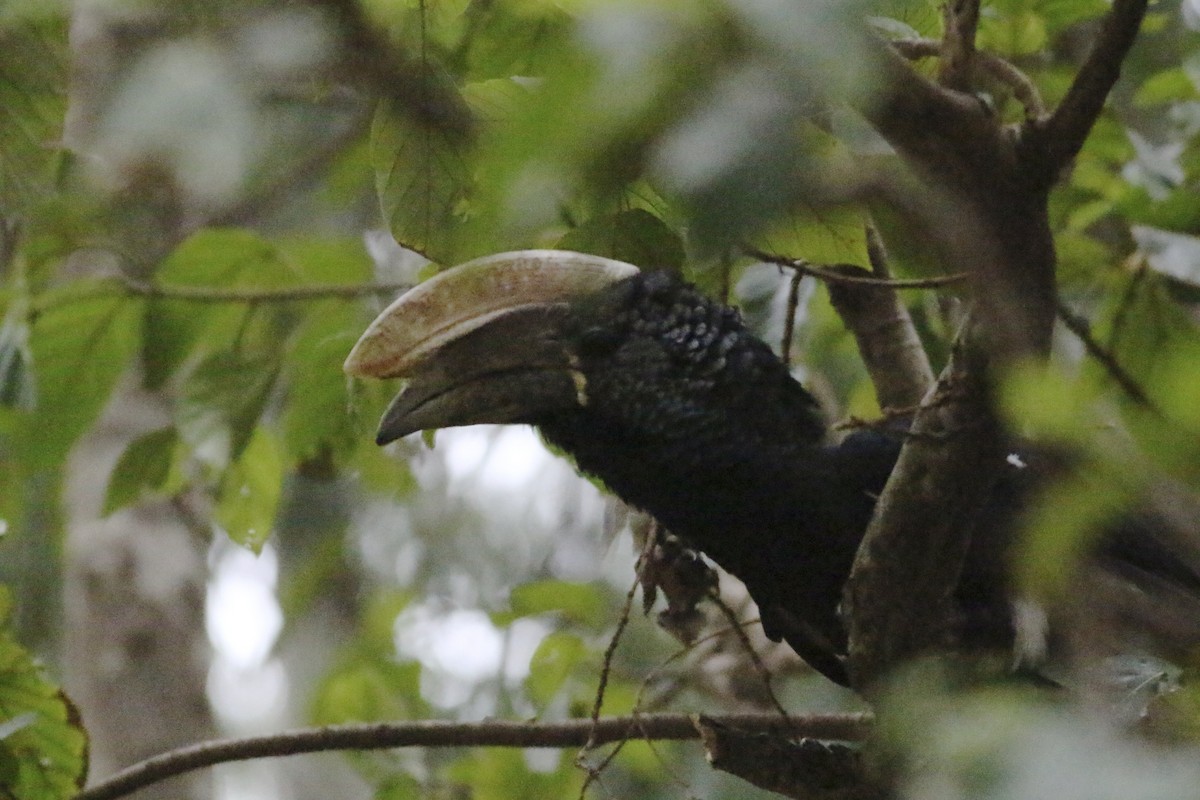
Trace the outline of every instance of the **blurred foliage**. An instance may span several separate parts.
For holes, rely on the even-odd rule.
[[[397,287],[479,253],[533,246],[576,248],[675,271],[742,306],[751,325],[775,346],[784,334],[790,276],[738,255],[744,242],[818,263],[866,264],[865,213],[878,223],[898,277],[924,277],[939,269],[920,232],[886,209],[811,202],[810,192],[887,150],[862,123],[819,108],[821,97],[867,97],[875,88],[860,21],[887,37],[939,37],[942,17],[938,0],[747,2],[732,0],[393,0],[222,3],[0,2],[0,531],[0,579],[15,590],[0,649],[0,794],[18,799],[69,797],[82,773],[82,731],[21,642],[53,645],[61,533],[57,509],[68,452],[130,381],[170,399],[171,421],[129,441],[106,482],[105,515],[150,498],[203,497],[215,527],[255,551],[279,531],[288,637],[336,601],[353,623],[315,637],[327,651],[305,657],[329,667],[296,701],[318,722],[502,715],[548,719],[589,714],[602,658],[632,576],[627,536],[604,559],[595,496],[546,472],[469,500],[445,446],[405,442],[381,453],[371,435],[393,387],[351,383],[339,371],[344,354]],[[1164,482],[1200,493],[1200,202],[1200,39],[1195,2],[1155,5],[1108,110],[1051,199],[1064,302],[1093,321],[1092,335],[1152,401],[1155,411],[1135,402],[1064,332],[1050,366],[1013,375],[1003,385],[1005,407],[1016,429],[1076,449],[1090,478],[1053,487],[1033,510],[1017,572],[1031,593],[1058,591],[1098,516],[1120,513],[1128,499]],[[1137,761],[1125,742],[1033,694],[952,692],[945,681],[901,680],[883,726],[902,764],[915,765],[912,797],[1018,797],[1043,780],[1080,789],[1060,796],[1191,796],[1195,776],[1169,752]],[[635,618],[611,666],[605,710],[765,708],[763,685],[718,615],[695,651],[681,655],[670,636]],[[461,751],[355,757],[381,798],[573,796],[583,781],[569,754]],[[978,43],[1019,65],[1052,105],[1064,95],[1108,4],[1097,0],[987,0]],[[835,416],[874,414],[871,386],[823,288],[804,285],[796,313],[797,371]],[[711,772],[693,749],[630,744],[603,777],[618,797],[745,796],[757,792]],[[778,657],[776,691],[790,709],[841,708],[852,702]],[[954,297],[925,292],[906,296],[935,361],[943,358],[956,314]],[[463,655],[436,658],[401,644],[470,623],[472,656],[497,663],[489,675],[454,671]],[[1171,696],[1174,729],[1196,734],[1200,705],[1188,691]],[[1005,85],[980,85],[978,94],[1008,121],[1025,115]],[[473,115],[469,131],[437,114],[462,105]],[[505,446],[499,434],[473,440],[487,454]],[[515,499],[563,490],[560,504]]]
[[[12,596],[0,586],[0,715],[0,788],[6,797],[40,800],[69,797],[82,787],[87,767],[87,737],[74,707],[33,656],[14,640],[11,627]]]

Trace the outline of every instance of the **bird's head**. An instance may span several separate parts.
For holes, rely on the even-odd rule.
[[[376,439],[382,444],[419,430],[486,423],[530,423],[551,430],[567,421],[602,429],[603,437],[670,438],[701,444],[712,430],[767,444],[797,435],[810,442],[823,432],[815,404],[766,346],[746,331],[736,310],[712,301],[677,278],[601,257],[564,251],[534,250],[491,255],[447,270],[398,298],[369,326],[347,358],[344,370],[353,376],[404,379],[405,384],[382,419]]]

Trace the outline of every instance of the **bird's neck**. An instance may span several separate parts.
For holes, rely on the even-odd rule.
[[[539,428],[550,443],[572,456],[580,470],[597,478],[623,500],[650,513],[670,531],[689,540],[732,571],[738,572],[737,564],[726,563],[749,551],[764,553],[784,551],[789,559],[814,557],[848,563],[872,511],[876,497],[895,461],[895,444],[883,439],[870,448],[833,446],[777,435],[773,441],[750,441],[736,435],[706,436],[704,431],[682,431],[671,436],[630,436],[626,429],[614,426],[610,429],[590,418],[585,425],[569,414],[539,422]]]

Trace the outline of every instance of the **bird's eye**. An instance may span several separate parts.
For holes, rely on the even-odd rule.
[[[620,343],[621,337],[619,333],[610,328],[596,326],[585,329],[579,337],[579,348],[581,355],[593,357],[605,355],[616,349]]]

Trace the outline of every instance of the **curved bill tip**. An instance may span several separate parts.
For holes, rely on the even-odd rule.
[[[528,250],[497,254],[470,261],[443,272],[400,296],[370,324],[346,358],[343,371],[353,376],[381,378],[402,377],[433,355],[446,343],[517,307],[561,303],[597,290],[637,273],[639,268],[624,262],[572,251]]]

